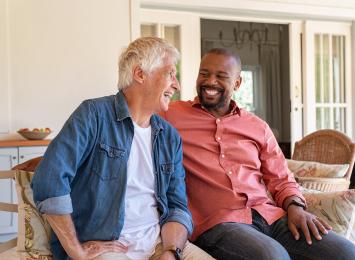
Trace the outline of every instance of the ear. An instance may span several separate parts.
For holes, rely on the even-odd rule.
[[[137,66],[134,66],[133,71],[133,78],[136,82],[141,83],[143,83],[145,79],[145,74],[141,67],[139,65],[135,65]]]
[[[240,76],[236,79],[234,89],[236,92],[239,88],[242,82],[242,77]]]

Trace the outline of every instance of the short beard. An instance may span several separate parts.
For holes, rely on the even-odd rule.
[[[224,90],[221,94],[221,96],[217,103],[209,103],[204,100],[202,93],[204,91],[205,87],[201,87],[199,92],[198,95],[201,105],[205,107],[207,109],[218,109],[224,106],[226,102],[226,97],[224,95]]]

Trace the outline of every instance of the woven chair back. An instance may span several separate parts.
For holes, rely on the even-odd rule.
[[[355,156],[355,145],[349,137],[339,131],[328,129],[319,130],[308,135],[299,141],[295,143],[294,153],[293,154],[292,159],[296,160],[309,161],[314,161],[322,163],[333,164],[349,164],[349,168],[345,176],[346,180],[350,180],[352,170],[354,166]]]

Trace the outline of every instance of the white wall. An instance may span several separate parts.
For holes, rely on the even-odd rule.
[[[7,133],[9,129],[10,120],[9,119],[9,103],[8,70],[8,39],[7,35],[8,31],[7,20],[7,0],[0,0],[0,133]]]
[[[352,129],[353,133],[352,134],[352,139],[354,143],[355,141],[355,101],[355,72],[354,74],[355,68],[355,21],[353,21],[352,26],[352,66],[352,105],[352,124],[353,122]]]
[[[0,0],[0,24],[7,20],[3,16],[3,7],[8,3],[8,37],[9,47],[7,53],[9,57],[8,64],[0,62],[1,77],[6,67],[9,71],[9,84],[5,80],[0,81],[2,90],[7,83],[10,94],[10,113],[11,117],[9,130],[11,134],[0,134],[0,139],[14,138],[18,137],[14,132],[18,129],[24,127],[51,127],[57,133],[70,114],[79,104],[83,99],[116,93],[117,69],[117,59],[121,49],[130,42],[130,15],[129,0],[107,0],[103,1],[93,0]],[[3,58],[6,45],[1,39],[0,44],[0,58]],[[0,36],[4,35],[2,26],[0,26]]]

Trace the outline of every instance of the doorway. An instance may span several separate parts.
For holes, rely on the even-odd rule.
[[[203,55],[209,50],[213,48],[227,48],[240,56],[242,63],[242,76],[243,80],[240,89],[235,93],[234,98],[239,106],[255,114],[267,122],[273,131],[276,138],[283,148],[286,157],[290,156],[290,111],[291,107],[290,92],[289,29],[287,24],[279,24],[248,22],[205,19],[201,19],[200,23],[201,33],[201,54]]]

